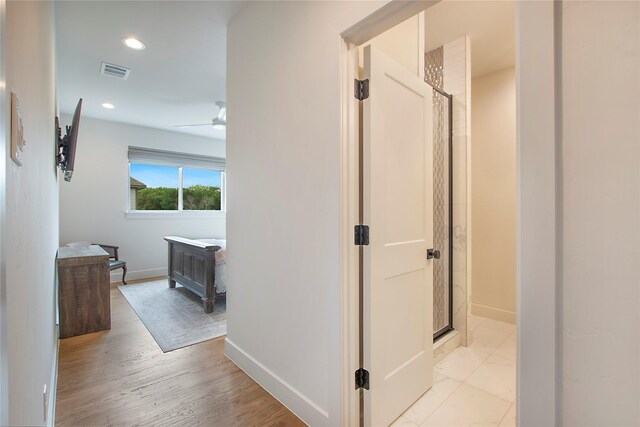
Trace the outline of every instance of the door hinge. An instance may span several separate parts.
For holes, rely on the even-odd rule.
[[[361,80],[355,79],[354,86],[356,87],[354,88],[355,94],[355,98],[361,101],[367,99],[369,96],[369,80],[367,79]]]
[[[369,245],[369,225],[356,225],[354,229],[354,235],[355,245],[360,246]]]
[[[362,388],[363,389],[369,390],[369,373],[366,369],[361,368],[355,371],[355,389],[357,390]]]

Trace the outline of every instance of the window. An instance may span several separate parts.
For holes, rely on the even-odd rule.
[[[140,148],[129,146],[129,212],[160,211],[171,211],[175,212],[192,211],[207,212],[224,211],[224,184],[225,178],[224,159]]]
[[[130,210],[150,210],[165,211],[178,210],[179,206],[179,168],[175,167],[130,163]]]
[[[221,189],[222,179],[222,171],[216,171],[199,169],[183,168],[182,173],[182,180],[183,210],[221,210],[221,203],[222,193]]]

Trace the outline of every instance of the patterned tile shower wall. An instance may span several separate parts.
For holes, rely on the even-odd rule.
[[[442,255],[441,259],[434,263],[433,292],[433,324],[435,333],[448,326],[449,322],[449,300],[451,296],[449,292],[449,250],[448,215],[449,208],[448,147],[448,101],[445,97],[434,90],[433,95],[433,132],[434,154],[433,176],[434,186],[433,196],[434,216],[433,221],[434,231],[434,248],[439,249]],[[443,46],[425,53],[425,81],[431,85],[440,89],[444,87],[443,76]]]

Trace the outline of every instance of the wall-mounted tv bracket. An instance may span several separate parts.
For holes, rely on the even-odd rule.
[[[60,126],[58,117],[55,118],[56,134],[56,165],[64,171],[66,166],[66,161],[68,153],[69,141],[70,138],[69,135],[71,128],[70,126],[66,126],[66,132],[65,136],[62,136],[62,129]]]

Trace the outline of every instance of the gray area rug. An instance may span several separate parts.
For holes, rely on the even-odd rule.
[[[164,353],[214,338],[225,335],[227,331],[226,308],[226,301],[224,297],[216,300],[213,312],[209,314],[204,313],[203,306],[198,296],[178,284],[173,290],[169,288],[166,280],[157,281],[126,285],[120,285],[119,289],[137,314]]]

